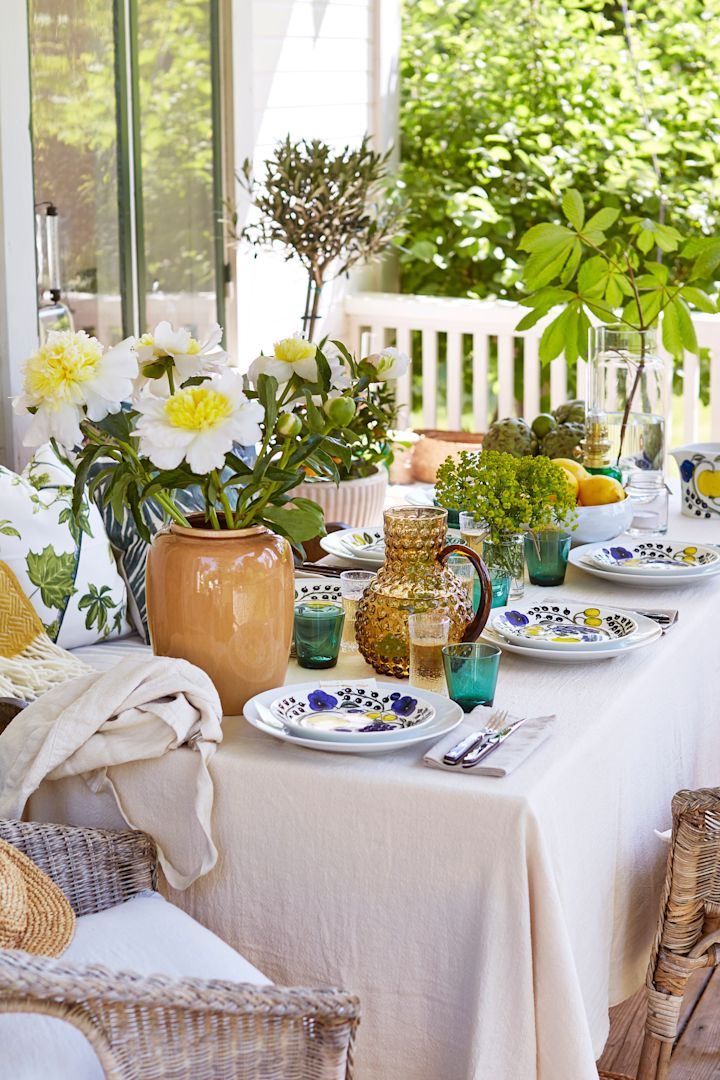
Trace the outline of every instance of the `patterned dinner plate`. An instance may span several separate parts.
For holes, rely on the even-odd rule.
[[[373,527],[339,530],[321,538],[320,542],[321,546],[326,552],[346,561],[349,559],[357,563],[371,567],[378,567],[382,566],[385,556],[383,527]]]
[[[285,696],[275,699],[270,707],[272,713],[292,732],[302,737],[341,742],[366,738],[382,741],[393,739],[407,730],[429,723],[435,715],[435,708],[411,690],[405,693],[395,687],[391,688],[349,683],[345,685],[320,683],[312,689],[289,693]]]
[[[308,731],[301,736],[294,733],[272,712],[272,704],[277,699],[288,697],[291,691],[301,697],[317,689],[317,682],[287,686],[263,692],[247,702],[243,710],[245,718],[249,724],[265,734],[287,743],[312,750],[338,753],[365,754],[387,753],[439,739],[455,729],[462,721],[464,715],[460,706],[443,695],[424,691],[418,695],[411,686],[377,681],[374,686],[383,695],[398,692],[400,696],[421,696],[423,705],[432,707],[436,713],[430,720],[402,729],[395,735],[381,732],[374,735],[367,734],[338,741],[308,737]],[[322,689],[334,693],[335,685],[326,682]]]
[[[607,608],[566,604],[546,604],[506,608],[492,619],[492,629],[504,638],[527,647],[554,650],[601,645],[628,639],[637,631],[637,621],[628,614]]]
[[[595,553],[610,545],[606,543],[595,543],[576,547],[570,551],[568,559],[569,563],[582,571],[619,587],[633,587],[667,589],[685,586],[709,585],[711,581],[720,579],[720,561],[709,565],[700,571],[678,567],[651,574],[639,567],[629,568],[622,572],[595,563],[593,559]]]
[[[706,572],[710,568],[716,568],[720,561],[720,551],[700,545],[681,542],[650,541],[636,543],[618,544],[607,544],[594,551],[590,558],[593,564],[612,573],[631,574],[664,574],[679,572],[695,576]]]
[[[337,579],[319,577],[311,579],[295,579],[295,603],[315,600],[341,603],[342,599],[341,587]]]
[[[508,654],[543,663],[576,664],[600,662],[620,657],[654,643],[662,638],[663,634],[661,627],[656,624],[646,635],[594,646],[581,646],[571,649],[539,649],[505,639],[487,626],[481,636],[481,640],[492,643]]]

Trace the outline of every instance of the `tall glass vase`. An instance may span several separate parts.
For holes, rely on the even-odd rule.
[[[658,353],[656,329],[640,331],[619,325],[593,327],[592,334],[592,358],[588,399],[588,423],[595,421],[607,426],[610,463],[620,469],[629,493],[636,484],[646,492],[664,487],[665,433],[666,427],[668,380],[671,373],[666,362]]]

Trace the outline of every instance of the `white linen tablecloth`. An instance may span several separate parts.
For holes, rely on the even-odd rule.
[[[223,743],[210,765],[215,785],[214,832],[220,856],[214,871],[172,899],[281,984],[341,985],[361,995],[363,1007],[357,1050],[357,1080],[596,1080],[595,1062],[608,1034],[608,1007],[634,992],[643,980],[656,919],[667,849],[653,833],[669,824],[671,795],[678,789],[720,782],[720,579],[676,589],[622,589],[572,569],[558,594],[622,605],[680,609],[679,624],[655,644],[606,663],[555,666],[503,654],[496,703],[516,713],[557,714],[554,735],[507,778],[461,777],[422,766],[423,746],[378,757],[326,754],[284,744],[253,729],[240,718],[225,718]],[[44,784],[30,804],[31,817],[88,824],[111,823],[106,808],[75,778]],[[669,536],[720,544],[720,522],[696,522],[674,513]],[[363,661],[345,658],[334,674],[369,674]],[[167,799],[183,799],[181,750],[176,784],[168,788]],[[288,682],[313,678],[292,664]],[[526,587],[526,599],[545,597],[549,590]]]

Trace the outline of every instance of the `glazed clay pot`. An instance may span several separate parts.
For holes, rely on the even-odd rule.
[[[388,481],[388,471],[383,465],[369,476],[343,481],[338,485],[331,481],[305,481],[289,494],[310,499],[322,508],[325,522],[340,522],[355,528],[374,526],[381,521],[383,512]]]
[[[204,528],[186,528],[172,524],[168,531],[155,535],[148,555],[146,587],[149,630],[154,654],[186,659],[204,670],[215,683],[226,715],[240,714],[246,701],[257,693],[284,684],[293,629],[294,571],[289,542],[261,526],[237,530],[216,531]]]

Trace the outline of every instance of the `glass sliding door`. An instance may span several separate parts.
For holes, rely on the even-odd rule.
[[[59,271],[62,298],[71,310],[76,326],[111,343],[123,337],[118,199],[118,147],[116,113],[115,28],[113,5],[103,0],[29,0],[35,199],[37,209],[40,286],[47,293],[43,307],[51,306],[48,262],[53,263],[52,243],[48,245],[49,226],[58,225]]]
[[[87,329],[109,344],[128,333],[140,333],[163,319],[187,326],[201,338],[215,321],[224,321],[219,98],[218,0],[29,0],[35,189],[39,226],[38,254],[47,274],[46,214],[49,204],[59,223],[61,297],[78,329]],[[48,312],[56,295],[45,280],[41,308]]]

